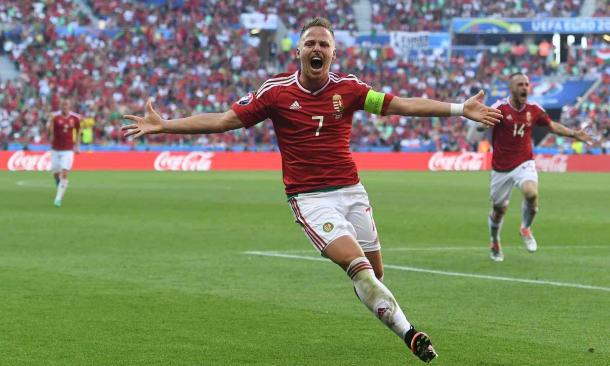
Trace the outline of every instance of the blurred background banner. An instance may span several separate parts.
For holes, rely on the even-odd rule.
[[[88,171],[98,170],[105,171],[199,171],[222,170],[266,170],[281,171],[281,155],[276,152],[243,152],[239,153],[198,151],[186,152],[162,151],[164,152],[99,152],[79,155],[75,161],[73,170]],[[478,171],[491,169],[491,154],[471,152],[453,153],[435,152],[437,153],[354,153],[354,160],[360,170],[394,171]],[[562,173],[575,171],[592,172],[610,172],[610,155],[559,155],[537,154],[535,160],[539,171]],[[0,170],[19,171],[49,171],[51,167],[50,152],[41,152],[15,151],[17,152],[0,152]]]
[[[425,49],[436,48],[434,49],[442,48],[446,49],[450,47],[451,41],[450,33],[436,32],[390,32],[389,37],[389,46],[391,47],[400,54],[404,54],[414,49]]]
[[[495,34],[510,33],[541,33],[545,34],[552,33],[577,33],[600,34],[610,33],[610,18],[574,17],[576,18],[551,18],[529,19],[501,18],[453,18],[452,23],[453,33],[491,33]]]

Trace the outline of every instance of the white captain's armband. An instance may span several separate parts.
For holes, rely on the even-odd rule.
[[[377,92],[373,90],[369,90],[366,97],[364,105],[364,110],[370,113],[374,114],[381,115],[385,94],[380,92]]]

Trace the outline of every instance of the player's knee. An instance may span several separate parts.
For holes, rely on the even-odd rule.
[[[346,257],[336,258],[332,258],[330,259],[342,268],[347,271],[352,263],[357,259],[360,258],[357,256],[344,256]]]
[[[324,255],[330,259],[341,267],[346,270],[354,260],[365,256],[362,250],[354,239],[348,236],[344,236],[336,239],[327,246],[324,251]]]
[[[344,257],[340,259],[333,259],[333,261],[341,267],[347,272],[348,276],[352,277],[358,272],[363,269],[372,269],[371,264],[365,256],[358,256],[354,257],[348,256],[350,257]]]
[[[529,201],[533,201],[537,199],[538,195],[538,188],[536,183],[532,181],[525,181],[521,186],[521,188],[524,198]]]

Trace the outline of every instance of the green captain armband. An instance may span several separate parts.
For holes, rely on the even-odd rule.
[[[370,113],[374,114],[381,115],[385,94],[380,92],[377,92],[371,89],[367,94],[364,105],[364,110]]]

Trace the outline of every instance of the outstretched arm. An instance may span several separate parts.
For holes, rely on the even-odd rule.
[[[152,105],[152,101],[148,100],[144,117],[132,115],[125,115],[124,118],[134,121],[136,123],[123,126],[124,136],[130,136],[139,137],[146,134],[169,133],[178,134],[202,134],[219,133],[244,127],[241,121],[233,110],[229,110],[223,113],[208,113],[191,116],[184,118],[168,120],[162,119],[160,115],[155,111]]]
[[[567,127],[559,123],[555,122],[551,122],[549,126],[550,131],[555,134],[567,137],[574,138],[585,143],[590,144],[592,143],[592,137],[583,130],[584,129],[578,130],[574,130]]]
[[[406,98],[396,97],[391,100],[387,110],[387,115],[420,116],[432,116],[443,117],[455,115],[465,116],[470,119],[487,125],[492,126],[499,122],[502,116],[501,112],[497,109],[488,107],[483,104],[484,94],[482,90],[478,94],[468,99],[463,105],[459,105],[422,98]]]

